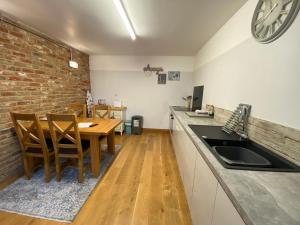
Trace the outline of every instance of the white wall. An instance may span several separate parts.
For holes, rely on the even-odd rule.
[[[299,129],[300,127],[300,104],[299,100],[300,96],[300,16],[297,17],[292,25],[284,35],[273,43],[267,44],[261,44],[256,42],[251,35],[251,19],[258,0],[249,0],[207,43],[197,54],[195,64],[194,85],[204,85],[204,104],[209,103],[226,109],[233,110],[240,102],[252,104],[252,116]]]
[[[170,57],[159,56],[155,57],[131,56],[90,56],[90,69],[92,94],[95,101],[100,98],[106,99],[111,104],[114,99],[121,99],[128,108],[127,113],[127,119],[136,114],[144,116],[144,127],[151,128],[167,129],[168,125],[169,105],[184,105],[182,97],[188,95],[192,95],[192,88],[194,57]],[[181,78],[179,82],[175,81],[167,81],[167,85],[157,85],[157,74],[150,77],[145,76],[142,70],[148,63],[154,67],[162,66],[165,71],[181,71]]]

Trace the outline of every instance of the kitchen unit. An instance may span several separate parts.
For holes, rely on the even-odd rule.
[[[193,222],[194,225],[239,225],[294,224],[299,224],[300,216],[297,212],[297,205],[300,201],[300,197],[296,194],[299,189],[299,183],[300,173],[295,173],[264,172],[241,170],[233,170],[224,168],[210,151],[205,143],[190,129],[189,124],[208,125],[221,125],[212,119],[197,119],[188,117],[184,112],[177,111],[171,108],[173,118],[173,131],[171,136],[178,164]],[[282,201],[281,196],[276,192],[279,190],[283,191],[287,201]],[[279,204],[283,204],[286,208],[282,208]],[[288,201],[295,202],[293,206]],[[278,184],[277,179],[282,181]]]
[[[190,209],[194,225],[208,225],[213,224],[218,225],[220,221],[227,222],[222,225],[244,225],[244,223],[238,214],[212,172],[203,159],[197,150],[193,142],[192,142],[177,118],[174,119],[172,139],[179,167],[180,174],[183,181],[185,192]],[[227,221],[223,221],[224,213]],[[226,207],[226,212],[222,210],[225,205]]]
[[[120,107],[116,107],[112,106],[110,110],[111,110],[110,114],[113,118],[117,119],[121,119],[123,121],[120,125],[115,128],[115,132],[119,132],[121,136],[123,134],[125,127],[124,123],[126,119],[126,113],[127,107],[124,106]]]

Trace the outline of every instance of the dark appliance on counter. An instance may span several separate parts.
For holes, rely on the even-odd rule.
[[[192,111],[199,110],[203,109],[202,108],[202,104],[203,96],[204,86],[195,86],[194,89],[193,93],[192,106]]]

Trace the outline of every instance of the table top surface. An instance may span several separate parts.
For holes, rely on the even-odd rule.
[[[109,119],[89,118],[84,118],[78,117],[78,123],[87,122],[91,122],[98,125],[96,125],[96,126],[84,128],[79,128],[79,130],[80,134],[89,135],[106,135],[108,134],[122,122],[122,120],[118,119]],[[48,122],[45,120],[41,120],[40,122],[41,126],[44,131],[48,131],[49,129]],[[68,126],[69,122],[59,122],[58,124],[63,128]]]

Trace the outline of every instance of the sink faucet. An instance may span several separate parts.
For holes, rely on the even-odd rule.
[[[239,105],[232,115],[223,127],[222,130],[227,133],[230,134],[234,132],[236,132],[242,138],[247,139],[248,137],[247,127],[248,125],[248,120],[250,113],[251,105],[245,104],[239,104]]]
[[[246,104],[240,104],[239,124],[238,128],[236,132],[239,135],[243,138],[247,139],[248,138],[248,134],[247,130],[248,126],[248,120],[250,113],[251,106]]]

